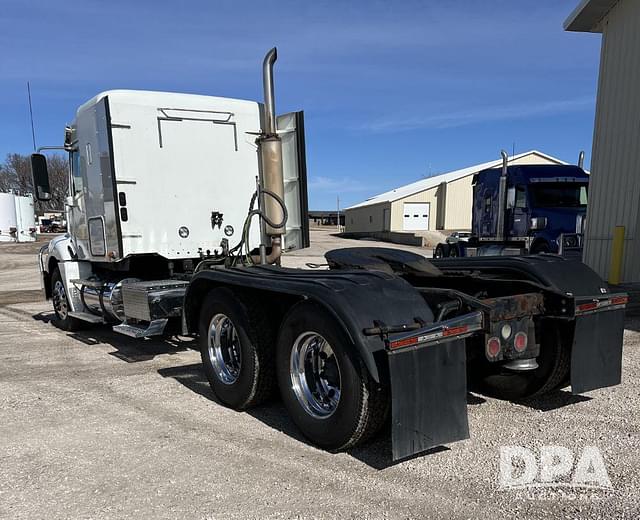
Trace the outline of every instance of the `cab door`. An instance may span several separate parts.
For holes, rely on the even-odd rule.
[[[529,221],[529,210],[527,202],[527,194],[526,187],[518,184],[514,189],[513,203],[510,212],[510,227],[508,235],[512,237],[524,237],[528,235]]]
[[[69,200],[71,203],[66,206],[66,214],[68,231],[77,249],[76,239],[86,240],[86,217],[84,195],[84,188],[83,171],[87,169],[82,167],[83,161],[79,149],[70,152],[69,161],[70,174],[69,185]]]

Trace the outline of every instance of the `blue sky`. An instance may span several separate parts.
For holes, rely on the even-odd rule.
[[[76,107],[100,91],[117,87],[188,92],[261,100],[260,66],[265,50],[277,44],[276,89],[278,112],[304,109],[306,119],[310,209],[333,209],[339,196],[342,207],[420,178],[498,157],[500,148],[519,152],[534,148],[573,162],[581,149],[586,149],[588,166],[591,147],[600,42],[600,35],[565,33],[561,25],[578,0],[376,1],[247,1],[201,0],[184,1],[2,0],[0,19],[0,158],[10,152],[28,153],[32,149],[25,81],[31,81],[37,145],[60,143],[65,122],[72,120]]]

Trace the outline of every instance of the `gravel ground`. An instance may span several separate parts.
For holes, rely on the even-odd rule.
[[[216,519],[251,518],[639,518],[640,426],[638,393],[640,320],[628,320],[625,338],[623,385],[576,397],[564,391],[520,405],[469,394],[470,439],[397,464],[390,462],[388,433],[349,453],[329,454],[306,444],[278,402],[242,414],[219,406],[209,390],[189,338],[136,341],[99,327],[71,335],[51,326],[50,304],[40,300],[35,254],[38,245],[0,245],[0,518],[117,518],[132,517]],[[499,448],[517,444],[535,451],[546,445],[563,445],[579,455],[586,446],[596,446],[603,455],[612,490],[579,490],[563,487],[508,492],[498,487]],[[289,266],[321,261],[321,250],[353,242],[366,246],[366,241],[345,241],[314,231],[312,249],[288,257]]]

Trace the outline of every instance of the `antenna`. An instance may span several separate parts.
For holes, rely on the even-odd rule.
[[[36,150],[36,143],[34,125],[33,117],[32,104],[30,86],[30,84],[28,80],[27,82],[28,98],[31,127],[34,153]]]

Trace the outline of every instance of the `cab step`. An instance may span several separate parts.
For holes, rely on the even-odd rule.
[[[121,334],[138,339],[139,338],[162,335],[169,319],[164,318],[153,320],[146,325],[135,325],[127,323],[123,323],[113,326],[112,330]]]
[[[101,324],[105,323],[102,317],[90,313],[82,312],[77,312],[73,311],[68,313],[69,316],[76,319],[91,323],[97,324]]]

